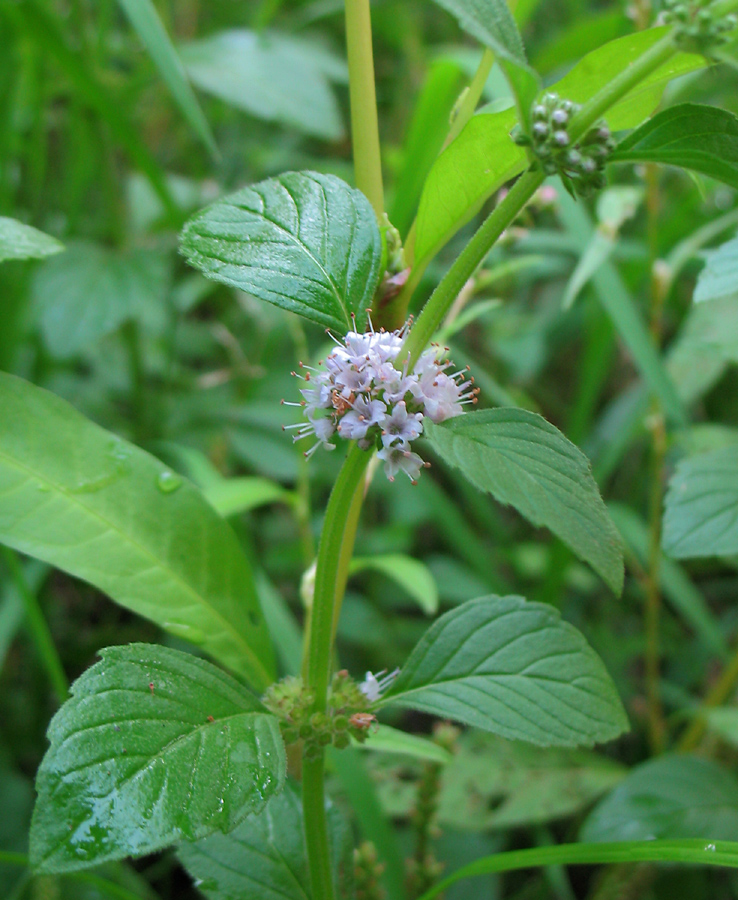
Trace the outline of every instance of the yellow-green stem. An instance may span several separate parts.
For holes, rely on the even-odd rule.
[[[347,54],[348,58],[351,125],[355,181],[358,188],[366,195],[373,207],[378,218],[382,216],[384,209],[383,187],[375,85],[369,0],[346,0],[345,7]]]

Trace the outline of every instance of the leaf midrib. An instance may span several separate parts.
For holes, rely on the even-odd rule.
[[[82,502],[79,496],[65,489],[49,478],[46,474],[42,475],[0,450],[0,459],[5,460],[8,466],[24,473],[29,480],[33,478],[40,480],[67,500],[107,527],[111,531],[118,535],[122,540],[135,548],[145,557],[152,561],[155,567],[163,571],[188,594],[196,599],[198,604],[207,608],[215,618],[225,626],[226,632],[231,634],[264,676],[264,682],[268,684],[269,680],[268,674],[245,640],[224,616],[199,593],[168,565],[162,565],[161,560],[145,546],[123,531],[101,513]]]

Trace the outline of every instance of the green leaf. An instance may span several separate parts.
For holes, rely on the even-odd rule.
[[[505,737],[548,746],[590,745],[615,738],[629,727],[616,690],[602,663],[577,629],[561,620],[557,611],[547,605],[527,602],[521,597],[489,596],[470,601],[438,618],[417,645],[392,686],[376,705],[394,703],[442,717],[449,717]]]
[[[404,732],[386,725],[380,724],[376,728],[372,728],[365,742],[357,745],[357,749],[371,750],[413,757],[419,759],[444,765],[450,763],[453,758],[451,754],[438,744],[425,738]]]
[[[698,865],[738,867],[738,842],[685,839],[681,840],[661,840],[627,841],[608,844],[596,843],[573,843],[504,852],[485,857],[458,869],[451,875],[438,882],[418,899],[431,900],[459,880],[478,875],[506,872],[539,867],[581,864],[586,865],[647,862],[678,863]]]
[[[719,840],[734,837],[738,832],[738,782],[727,770],[708,760],[687,755],[663,756],[636,767],[611,794],[598,804],[584,823],[580,837],[585,842],[607,842],[623,840],[652,840],[658,838],[683,838],[696,837]]]
[[[308,172],[293,172],[249,186],[211,205],[186,223],[180,246],[188,261],[205,275],[345,334],[351,326],[351,313],[355,314],[360,329],[380,277],[381,240],[374,212],[365,196],[334,176]]]
[[[345,80],[345,69],[341,61],[325,50],[302,38],[266,31],[258,33],[246,30],[230,30],[181,46],[180,53],[190,78],[198,87],[235,107],[261,119],[279,122],[310,135],[332,141],[342,139],[344,130],[339,106],[330,84],[331,80]]]
[[[247,819],[228,835],[214,834],[195,843],[182,843],[177,851],[181,862],[194,879],[199,891],[210,900],[240,900],[244,898],[263,900],[310,900],[311,894],[302,817],[302,806],[298,788],[288,782],[283,791],[270,800],[263,812]],[[338,897],[344,895],[339,888],[351,873],[351,838],[337,809],[331,806],[328,810],[328,828]]]
[[[705,267],[698,276],[693,298],[694,302],[700,302],[722,298],[734,295],[738,288],[738,236],[725,243],[716,250],[708,253]]]
[[[435,0],[436,3],[454,16],[465,31],[489,48],[499,57],[524,65],[526,61],[524,48],[516,23],[505,0]]]
[[[56,239],[30,226],[11,218],[0,217],[0,262],[13,259],[39,259],[64,251],[64,245]]]
[[[714,734],[719,735],[721,738],[734,747],[738,747],[738,708],[732,707],[716,707],[718,708],[706,709],[703,714],[706,720],[708,729]]]
[[[226,518],[243,513],[261,506],[277,502],[289,503],[294,502],[295,495],[275,482],[268,479],[257,477],[239,477],[228,479],[222,479],[203,489],[204,496],[219,514]]]
[[[50,352],[58,358],[68,358],[116,329],[126,320],[139,319],[158,326],[165,315],[164,299],[169,286],[170,266],[167,258],[156,252],[142,250],[120,253],[90,244],[78,244],[69,248],[67,252],[46,262],[37,269],[32,286],[33,299],[45,342]]]
[[[566,748],[542,748],[519,742],[512,742],[484,732],[469,729],[459,737],[454,755],[441,774],[437,816],[439,825],[464,832],[519,827],[545,823],[574,814],[614,787],[628,773],[624,766],[589,750]],[[394,758],[374,758],[373,773],[385,811],[393,818],[410,816],[417,800],[417,782],[422,774],[422,767],[397,754]],[[364,746],[371,747],[372,735]]]
[[[477,488],[493,495],[499,502],[512,505],[535,525],[547,527],[596,570],[617,595],[623,588],[623,561],[620,537],[609,517],[584,454],[559,431],[539,415],[522,409],[501,408],[470,413],[449,420],[437,426],[427,425],[425,433],[434,449],[447,464],[460,469]]]
[[[460,227],[477,213],[485,201],[508,180],[524,170],[527,156],[508,136],[516,121],[515,110],[508,109],[501,112],[489,113],[481,112],[472,118],[458,137],[440,156],[429,174],[420,202],[417,223],[416,258],[419,264],[426,262],[441,248]],[[585,102],[666,34],[667,28],[653,28],[612,41],[586,55],[567,75],[547,88],[579,103]],[[703,56],[679,53],[653,73],[611,109],[606,116],[612,131],[634,128],[657,106],[666,83],[677,76],[706,66]]]
[[[120,5],[145,46],[186,120],[214,157],[219,155],[209,124],[200,107],[188,80],[183,66],[160,18],[152,0],[119,0]]]
[[[0,373],[0,541],[94,584],[121,605],[158,623],[166,630],[199,645],[219,661],[252,680],[260,690],[273,680],[273,652],[257,599],[250,567],[232,530],[195,488],[147,453],[91,423],[60,398],[8,374]]]
[[[738,118],[725,110],[703,105],[686,103],[662,111],[639,127],[616,147],[610,158],[610,162],[645,162],[669,164],[697,171],[738,189]]]
[[[229,675],[194,656],[156,645],[134,644],[101,650],[101,660],[74,682],[71,699],[55,714],[48,731],[50,745],[37,775],[38,798],[31,827],[31,862],[39,871],[60,872],[88,867],[104,861],[153,852],[182,839],[196,839],[215,831],[230,832],[249,814],[262,810],[267,800],[283,788],[286,760],[277,720],[265,712],[259,701]]]
[[[393,580],[413,598],[427,615],[434,615],[438,609],[438,590],[433,576],[429,569],[421,562],[403,554],[384,554],[368,557],[355,557],[351,562],[349,571],[351,575],[369,569],[380,572]]]
[[[669,555],[678,558],[731,555],[738,552],[738,446],[730,446],[723,449],[681,460],[671,478],[665,500],[665,510],[663,524],[663,548]]]

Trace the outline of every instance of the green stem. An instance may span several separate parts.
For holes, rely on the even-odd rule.
[[[40,659],[60,703],[64,702],[68,696],[68,682],[49,629],[35,593],[30,589],[17,556],[14,551],[6,547],[2,547],[2,554],[16,588],[24,603],[27,625]]]
[[[316,760],[303,757],[302,778],[302,796],[306,843],[313,897],[322,900],[333,900],[334,894],[325,810],[324,777],[324,754],[322,750],[320,755]]]
[[[412,367],[443,321],[448,311],[464,285],[484,259],[495,242],[516,217],[543,182],[545,177],[541,172],[528,171],[521,176],[504,199],[491,213],[453,264],[425,305],[416,323],[408,334],[400,358],[404,364],[405,356],[409,354],[409,367]]]
[[[384,200],[373,60],[372,38],[369,0],[346,0],[345,7],[347,50],[349,73],[351,122],[353,153],[356,185],[370,201],[379,219],[384,211]]]
[[[709,709],[721,705],[728,697],[738,683],[738,650],[723,671],[719,679],[708,693],[701,707]],[[692,723],[683,736],[678,745],[679,752],[687,752],[694,749],[701,739],[706,729],[706,722],[703,716],[698,716]]]
[[[348,563],[352,552],[363,492],[363,477],[372,454],[354,444],[350,448],[329,498],[318,550],[313,602],[311,611],[305,683],[307,688],[314,694],[314,710],[324,712],[327,707],[327,694],[332,665],[334,628],[340,607]],[[316,759],[303,758],[303,816],[313,897],[330,900],[334,897],[326,824],[324,786],[324,752]]]
[[[319,545],[317,561],[311,621],[311,630],[307,669],[307,687],[315,694],[315,707],[317,711],[325,711],[327,704],[327,693],[331,668],[333,628],[336,607],[340,604],[339,588],[341,563],[351,552],[354,534],[347,527],[355,501],[355,496],[371,457],[370,453],[353,444],[339,473],[329,499]]]
[[[473,78],[461,98],[452,121],[450,129],[443,145],[443,150],[457,137],[473,115],[481,98],[485,85],[494,61],[494,55],[490,49],[486,48]]]
[[[430,297],[419,318],[407,338],[403,349],[409,353],[411,367],[438,328],[462,287],[471,276],[504,230],[510,225],[544,180],[544,174],[529,169],[519,178],[506,197],[490,214]],[[572,120],[569,132],[572,141],[576,141],[612,106],[670,58],[677,51],[671,36],[667,35],[637,59],[585,104]]]

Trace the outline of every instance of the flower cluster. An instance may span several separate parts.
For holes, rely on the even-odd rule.
[[[265,706],[278,717],[282,736],[287,745],[302,741],[308,757],[318,754],[323,747],[331,745],[341,750],[349,746],[351,737],[361,743],[365,742],[371,728],[376,722],[376,718],[369,710],[370,700],[362,686],[357,685],[345,669],[334,674],[329,687],[326,712],[314,712],[314,695],[306,689],[301,678],[290,676],[270,686],[262,699]]]
[[[364,449],[376,447],[388,479],[392,482],[398,472],[403,472],[415,483],[425,463],[411,448],[411,443],[422,434],[426,417],[436,424],[462,413],[464,404],[476,402],[477,389],[464,370],[449,373],[450,361],[438,361],[439,348],[433,347],[423,353],[412,371],[399,359],[406,328],[395,331],[349,332],[325,360],[325,368],[301,367],[306,387],[301,390],[303,399],[299,404],[307,421],[286,428],[296,428],[294,440],[314,435],[318,442],[305,454],[309,456],[321,445],[330,450],[335,449],[335,438],[356,441]]]
[[[572,117],[581,107],[572,101],[560,98],[557,94],[549,92],[533,105],[531,112],[531,136],[519,136],[515,139],[520,143],[531,147],[546,174],[559,174],[570,192],[584,196],[604,186],[604,168],[607,157],[615,146],[606,123],[601,122],[590,128],[580,140],[573,144],[567,129]]]
[[[716,13],[711,2],[706,3],[699,0],[665,0],[665,8],[663,19],[674,26],[673,38],[677,46],[685,52],[699,53],[712,60],[715,50],[730,40],[730,32],[736,28],[737,21],[734,15]]]

